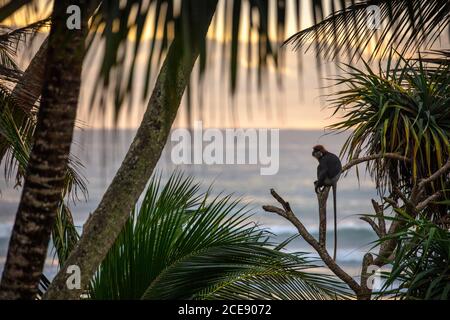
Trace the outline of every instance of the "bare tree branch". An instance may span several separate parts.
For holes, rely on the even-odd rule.
[[[378,219],[378,224],[380,232],[383,235],[381,236],[385,236],[386,234],[386,224],[385,222],[383,209],[381,205],[377,203],[373,198],[371,201],[377,217]]]
[[[383,235],[378,225],[373,220],[368,217],[360,217],[360,219],[368,223],[372,228],[379,238],[382,238],[383,236]]]
[[[325,247],[321,246],[319,242],[309,233],[305,227],[300,221],[294,214],[291,209],[289,203],[280,197],[275,191],[276,190],[271,189],[270,191],[273,197],[283,206],[284,210],[280,208],[272,206],[263,206],[263,209],[268,212],[276,213],[286,219],[294,225],[297,229],[299,233],[303,238],[309,244],[314,248],[319,255],[322,260],[334,274],[347,284],[357,295],[361,292],[361,288],[359,284],[338,265],[332,258],[329,254]]]
[[[437,192],[428,197],[424,200],[419,203],[418,204],[416,208],[418,212],[419,211],[420,211],[427,207],[429,203],[439,199],[442,195],[442,192],[440,191]]]
[[[387,197],[383,197],[383,200],[387,202],[389,204],[395,209],[398,209],[399,208],[397,202],[391,198]]]
[[[425,185],[432,182],[440,177],[445,174],[450,170],[450,158],[449,158],[446,163],[445,165],[435,172],[432,175],[425,179],[421,180],[419,184],[418,185],[419,188],[422,189],[426,186]]]

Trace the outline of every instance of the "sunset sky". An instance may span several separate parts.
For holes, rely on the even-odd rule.
[[[191,121],[202,120],[205,127],[263,127],[309,129],[321,129],[334,122],[336,118],[330,119],[330,112],[322,95],[332,92],[319,90],[320,86],[331,84],[319,80],[337,75],[337,63],[330,61],[317,61],[312,50],[308,52],[294,52],[289,47],[281,49],[286,57],[286,65],[277,73],[271,61],[268,67],[268,79],[259,91],[256,85],[256,59],[248,62],[245,43],[248,39],[248,6],[243,7],[240,29],[240,38],[242,43],[240,47],[238,78],[238,90],[234,96],[230,95],[228,68],[229,58],[226,59],[226,68],[222,69],[221,43],[229,41],[230,35],[222,28],[223,20],[224,0],[219,2],[216,28],[211,27],[208,34],[209,46],[207,70],[201,85],[196,79],[197,73],[194,69],[192,83],[192,100]],[[83,84],[78,115],[79,126],[89,128],[113,127],[112,106],[108,107],[103,113],[90,104],[90,92],[95,82],[96,69],[99,59],[95,58],[86,63],[84,69]],[[146,103],[137,98],[134,105],[122,111],[116,125],[120,128],[136,128],[139,124],[146,107]],[[293,1],[288,0],[286,38],[296,32],[298,28],[294,20]],[[301,27],[306,28],[312,24],[310,1],[302,1]],[[186,126],[188,117],[187,106],[184,100],[174,126]],[[36,15],[19,13],[9,24],[19,25],[37,19]],[[148,51],[139,55],[137,72],[144,70],[148,55]],[[149,39],[153,31],[153,20],[149,19],[144,38]],[[45,17],[45,12],[49,12],[50,7],[41,9],[40,18]],[[298,54],[302,61],[301,73],[298,72]],[[271,33],[275,35],[275,25],[273,22],[270,26]],[[282,86],[277,85],[277,76],[282,80]],[[142,87],[142,80],[137,80],[137,87]],[[370,45],[365,51],[367,55],[371,53]],[[254,34],[251,39],[254,43],[256,38]],[[318,63],[321,67],[321,73],[318,72]],[[38,48],[38,40],[33,47]],[[248,68],[252,71],[249,78]],[[213,47],[213,43],[220,44]],[[132,36],[130,42],[134,41]]]

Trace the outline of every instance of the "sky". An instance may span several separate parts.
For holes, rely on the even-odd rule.
[[[221,27],[215,28],[211,27],[208,34],[208,67],[201,84],[196,78],[198,65],[194,70],[192,80],[192,101],[190,113],[187,108],[186,94],[180,107],[174,127],[186,127],[187,123],[202,120],[204,127],[224,128],[237,127],[295,129],[321,129],[337,121],[337,117],[331,117],[331,111],[324,95],[332,93],[337,88],[321,89],[319,88],[333,83],[323,80],[338,75],[337,62],[331,61],[317,60],[312,50],[308,52],[293,52],[290,47],[280,48],[280,53],[285,55],[286,66],[276,71],[273,63],[269,63],[267,73],[268,79],[259,90],[256,84],[255,60],[247,61],[245,42],[249,40],[248,33],[249,26],[247,10],[244,6],[240,28],[241,45],[238,57],[239,66],[237,92],[232,96],[230,92],[228,68],[222,69],[223,58],[219,49],[222,42],[229,41],[229,33]],[[86,61],[83,72],[82,87],[78,112],[78,126],[86,128],[102,128],[106,127],[133,128],[138,127],[146,106],[146,101],[135,99],[134,104],[122,110],[116,123],[112,116],[114,108],[111,103],[105,110],[100,110],[93,105],[89,95],[95,84],[99,56],[94,56]],[[143,87],[142,74],[146,67],[148,51],[144,51],[138,58],[136,85],[138,92]],[[287,0],[287,19],[286,38],[298,30],[292,9],[293,1]],[[310,1],[302,1],[301,29],[312,25]],[[220,0],[217,18],[217,26],[223,26],[223,13],[225,1]],[[145,39],[151,37],[154,22],[149,18]],[[26,19],[19,13],[11,23],[20,24]],[[275,24],[269,26],[272,34],[275,34]],[[371,53],[370,45],[365,51],[367,55]],[[28,60],[24,57],[22,64],[26,66]],[[301,72],[298,72],[299,58],[301,62]],[[35,19],[32,14],[28,16],[28,21]],[[48,12],[49,8],[44,8],[40,12]],[[39,45],[38,41],[34,45],[35,51]],[[320,64],[321,72],[317,71]],[[281,78],[281,84],[276,81]],[[276,2],[270,1],[272,6]],[[130,43],[134,42],[131,36]],[[41,18],[46,15],[41,13]],[[255,40],[254,35],[251,41]],[[272,15],[275,10],[271,10]]]

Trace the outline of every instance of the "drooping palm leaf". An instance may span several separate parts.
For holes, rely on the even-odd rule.
[[[450,154],[450,88],[449,65],[442,65],[428,69],[426,63],[415,59],[408,60],[391,52],[385,68],[379,66],[380,71],[374,71],[367,63],[363,70],[347,64],[346,73],[335,80],[339,89],[330,100],[336,115],[343,116],[341,120],[329,127],[335,131],[352,130],[342,150],[351,159],[366,155],[390,152],[401,154],[412,160],[410,164],[393,160],[377,160],[369,163],[368,168],[375,177],[378,185],[382,190],[387,186],[397,186],[407,193],[414,182],[429,175],[439,169]],[[445,190],[448,180],[444,179],[434,185],[435,190]]]
[[[70,200],[76,201],[80,196],[86,198],[88,194],[86,182],[84,177],[81,172],[83,166],[79,160],[72,155],[69,159],[69,164],[65,178],[64,189],[62,193],[57,215],[55,226],[52,233],[52,238],[58,260],[62,264],[67,257],[73,247],[78,241],[79,235],[73,223],[72,215],[67,204]],[[14,171],[16,171],[16,185],[20,185],[26,170],[30,153],[32,135],[35,125],[31,120],[28,120],[26,125],[20,128],[15,124],[8,106],[10,103],[8,94],[5,90],[0,90],[0,102],[4,103],[5,108],[0,114],[0,134],[5,140],[8,145],[8,152],[5,161],[5,176],[8,180]]]
[[[333,58],[339,55],[347,54],[350,59],[361,55],[362,49],[366,48],[371,42],[375,42],[375,46],[371,54],[371,58],[388,55],[391,47],[395,47],[397,51],[403,54],[409,51],[416,51],[420,48],[429,47],[436,41],[442,32],[447,30],[450,22],[450,3],[446,0],[366,0],[356,2],[352,0],[352,4],[332,14],[321,22],[295,34],[286,40],[284,44],[292,44],[296,50],[302,47],[309,48],[312,43],[316,43],[317,53],[321,53],[325,56]],[[371,17],[367,11],[370,6],[378,6],[380,15],[380,26],[371,27],[370,22]]]
[[[38,31],[45,27],[49,25],[50,21],[50,17],[46,19],[40,20],[33,23],[25,26],[26,27],[14,28],[0,25],[0,52],[2,56],[1,63],[2,67],[9,67],[15,70],[17,67],[14,60],[14,56],[17,54],[20,42],[26,41],[30,38],[33,39],[36,35]],[[6,61],[3,55],[7,56],[9,61]]]
[[[4,166],[7,171],[5,173],[6,177],[11,177],[12,172],[17,169],[16,181],[19,185],[21,180],[26,171],[31,145],[31,134],[34,129],[34,122],[26,126],[27,131],[25,133],[23,127],[21,131],[16,125],[12,119],[11,113],[7,108],[0,115],[0,134],[7,139],[5,140],[8,142],[10,153],[8,157],[9,161],[9,165]],[[65,185],[63,193],[67,195],[71,194],[74,198],[78,198],[80,191],[82,196],[87,196],[87,188],[85,180],[81,172],[83,166],[79,160],[75,157],[71,155],[69,162]],[[8,97],[3,96],[2,99],[8,99]]]
[[[116,111],[133,98],[137,80],[144,83],[143,98],[148,98],[151,86],[152,71],[157,70],[173,38],[174,29],[180,28],[184,33],[185,37],[189,37],[190,31],[194,29],[185,18],[189,14],[190,8],[195,7],[195,0],[156,0],[152,1],[128,0],[126,1],[103,1],[92,21],[91,29],[90,52],[98,52],[101,47],[101,65],[97,87],[93,91],[95,100],[103,107],[108,100],[116,105]],[[217,43],[222,46],[221,55],[222,71],[228,69],[229,83],[231,93],[237,91],[240,47],[243,42],[241,35],[243,17],[250,21],[249,34],[255,33],[256,45],[251,38],[246,40],[251,52],[254,45],[256,59],[249,53],[248,65],[257,64],[256,70],[258,87],[261,88],[268,75],[265,71],[271,60],[277,69],[280,63],[277,48],[284,37],[287,24],[287,10],[289,1],[283,0],[262,1],[246,0],[228,0],[220,2],[216,15],[222,14],[221,25],[218,25],[218,16],[214,20],[214,29],[223,30],[223,38]],[[206,39],[202,39],[199,61],[199,80],[207,66],[208,45]],[[144,75],[137,77],[136,71],[140,56],[144,56],[146,65]],[[201,15],[204,10],[200,4],[192,10]],[[276,26],[275,36],[270,29],[272,24]],[[276,9],[271,12],[271,3],[275,4]],[[323,1],[312,1],[316,6]],[[296,14],[295,23],[301,17]],[[152,30],[149,39],[147,30]],[[108,98],[112,93],[115,99]],[[249,65],[249,70],[254,69]]]
[[[397,299],[446,300],[450,299],[450,232],[448,227],[441,227],[431,222],[427,219],[409,219],[405,227],[395,235],[399,243],[395,252],[395,257],[391,265],[391,271],[384,274],[385,282],[379,294],[385,296],[389,295]]]
[[[269,233],[252,222],[246,209],[228,196],[221,196],[211,199],[207,194],[199,194],[199,184],[194,184],[191,178],[185,178],[180,174],[174,174],[160,191],[160,178],[152,178],[139,210],[132,213],[128,222],[106,257],[92,282],[90,293],[92,299],[246,299],[279,299],[289,297],[293,299],[331,299],[345,296],[343,286],[333,278],[304,269],[316,267],[306,256],[283,253],[269,242]]]

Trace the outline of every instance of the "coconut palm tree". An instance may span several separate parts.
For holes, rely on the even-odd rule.
[[[154,120],[158,115],[153,108],[153,113],[147,112],[137,134],[136,138],[115,178],[105,194],[100,204],[88,222],[80,242],[69,258],[70,264],[83,265],[83,270],[87,271],[86,278],[81,281],[86,285],[95,269],[112,243],[115,236],[110,237],[106,242],[106,231],[124,223],[127,213],[142,191],[146,182],[149,178],[165,143],[171,123],[170,119],[175,119],[176,109],[172,107],[179,104],[174,104],[166,108],[173,111],[172,116],[163,115],[163,119],[169,119],[169,123],[161,126],[165,130],[157,131],[158,142],[154,144],[156,148],[151,154],[145,154],[144,137],[154,136],[154,132],[147,129],[155,127]],[[129,81],[123,81],[124,68],[113,69],[117,61],[122,61],[124,57],[116,54],[120,42],[124,41],[130,31],[127,24],[123,23],[119,27],[120,32],[113,34],[106,27],[105,35],[106,43],[110,43],[112,47],[107,46],[107,58],[102,66],[105,82],[98,82],[102,88],[108,86],[110,79],[110,70],[114,70],[111,74],[119,78],[115,83],[123,83],[128,84],[125,88],[121,87],[115,87],[116,97],[115,101],[120,105],[130,88]],[[258,29],[259,33],[260,63],[262,65],[273,52],[269,41],[268,24],[268,1],[249,1],[250,5],[259,13],[260,22]],[[51,298],[76,298],[79,293],[65,289],[65,268],[63,267],[56,277],[47,294]],[[109,8],[117,18],[125,19],[132,10],[132,0],[129,5],[121,8],[113,6]],[[313,5],[315,21],[319,20],[320,12],[324,13],[320,2],[314,0]],[[238,13],[241,7],[241,1],[227,2],[232,10]],[[237,35],[239,14],[232,14],[234,35]],[[102,255],[94,254],[88,258],[83,253],[87,247],[93,247],[92,252],[102,252]],[[126,195],[120,195],[120,191],[126,188],[133,191]],[[200,41],[201,54],[205,50],[204,37]],[[286,1],[279,1],[280,7],[286,9]],[[103,216],[109,215],[108,221],[110,225],[106,226]],[[139,164],[150,170],[142,171],[141,167],[136,165],[136,158]],[[235,43],[232,47],[232,54],[237,52]],[[159,95],[158,83],[153,93]],[[138,41],[142,30],[138,28],[137,37]],[[96,231],[105,228],[105,235]],[[169,15],[165,20],[171,21],[170,8]],[[138,53],[137,46],[134,51],[134,57]],[[153,101],[157,100],[152,96],[149,106]],[[139,16],[138,21],[146,20]],[[172,8],[170,0],[167,7]],[[277,15],[283,21],[283,15]],[[230,61],[237,61],[233,57]],[[142,26],[142,22],[136,26]],[[202,54],[200,60],[202,66]],[[173,83],[179,83],[174,79]],[[231,75],[235,74],[232,69]],[[283,26],[282,22],[278,25]]]

